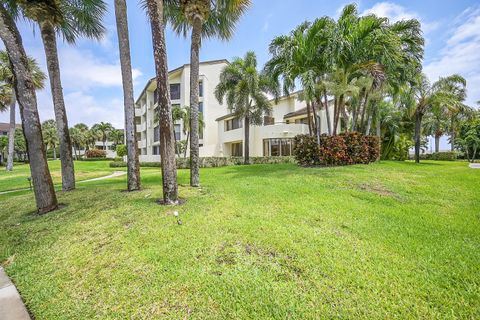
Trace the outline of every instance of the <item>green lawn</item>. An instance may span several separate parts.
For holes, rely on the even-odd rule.
[[[179,170],[180,194],[188,201],[180,207],[161,207],[154,202],[161,196],[160,169],[150,168],[141,170],[145,190],[125,194],[125,177],[80,184],[77,191],[59,194],[59,201],[65,205],[62,209],[43,216],[35,216],[33,198],[31,193],[0,195],[0,260],[17,286],[27,306],[37,319],[150,319],[154,318],[233,319],[303,319],[336,318],[363,319],[406,318],[441,319],[450,318],[479,319],[480,313],[480,170],[469,169],[464,162],[425,162],[419,165],[409,162],[385,162],[377,164],[332,168],[300,168],[294,165],[257,165],[202,169],[203,188],[196,190],[188,188],[188,171]],[[178,226],[173,210],[178,210],[183,224]]]
[[[27,179],[30,175],[30,170],[29,165],[23,164],[15,164],[14,170],[10,172],[6,172],[4,167],[0,167],[0,192],[5,191],[18,189],[29,188],[29,183]],[[75,172],[77,181],[109,175],[114,171],[119,171],[123,168],[116,168],[114,169],[109,167],[109,161],[75,161]],[[60,160],[50,160],[48,163],[54,183],[61,188]]]

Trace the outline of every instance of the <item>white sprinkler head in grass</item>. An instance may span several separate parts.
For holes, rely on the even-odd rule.
[[[176,217],[180,216],[179,215],[178,211],[174,211],[173,215]]]

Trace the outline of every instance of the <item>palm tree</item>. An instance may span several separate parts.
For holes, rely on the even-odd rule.
[[[215,96],[221,105],[225,99],[229,110],[239,117],[244,118],[244,131],[245,135],[244,148],[244,163],[249,165],[249,137],[250,125],[261,125],[263,115],[267,114],[272,111],[269,99],[266,94],[270,92],[277,92],[276,87],[265,74],[260,74],[257,70],[257,62],[255,53],[249,50],[243,58],[235,58],[232,63],[224,67],[220,75],[220,81],[215,90]]]
[[[163,204],[169,205],[178,203],[178,190],[177,175],[175,153],[175,140],[173,132],[173,128],[172,108],[169,94],[167,56],[164,29],[164,0],[146,0],[146,6],[150,21],[151,27],[156,76],[159,111],[160,150],[162,169],[163,197]]]
[[[70,43],[74,43],[78,37],[83,36],[91,38],[100,39],[104,32],[104,28],[101,22],[102,17],[106,10],[106,5],[104,1],[100,0],[71,0],[57,1],[45,0],[33,1],[20,0],[11,2],[15,3],[18,2],[24,16],[30,19],[38,24],[44,47],[48,71],[57,127],[60,143],[60,151],[62,178],[62,190],[67,191],[75,189],[75,180],[71,141],[69,131],[62,86],[56,39],[57,31]]]
[[[109,133],[108,138],[108,140],[112,142],[113,142],[113,146],[115,146],[124,142],[124,132],[123,130],[115,129],[115,128]]]
[[[93,125],[91,130],[97,133],[98,136],[103,143],[103,150],[107,150],[106,143],[111,132],[115,130],[113,126],[109,123],[101,122],[99,124],[95,124]]]
[[[42,123],[42,132],[43,138],[46,148],[46,150],[51,149],[53,150],[53,157],[55,161],[56,159],[56,147],[57,147],[59,143],[57,129],[56,125],[55,120],[51,119],[47,120]]]
[[[132,74],[128,26],[127,9],[125,0],[115,0],[115,12],[120,55],[120,59],[124,97],[125,129],[127,152],[127,187],[129,191],[140,190],[140,178],[139,161],[138,148],[135,130],[135,112]]]
[[[16,119],[16,99],[14,89],[14,79],[13,72],[7,52],[1,49],[0,54],[0,80],[6,85],[2,90],[7,90],[10,98],[8,102],[10,106],[10,119],[9,140],[6,171],[13,171],[13,163],[15,139]],[[46,77],[33,57],[28,57],[28,67],[33,79],[35,89],[43,89]]]
[[[411,88],[411,92],[415,97],[417,102],[415,110],[415,160],[418,164],[420,160],[420,153],[422,129],[422,121],[425,114],[435,106],[442,105],[454,105],[459,103],[464,100],[464,95],[451,90],[452,86],[464,87],[466,86],[466,82],[464,78],[458,75],[454,75],[439,79],[432,86],[424,74],[420,74],[417,79],[416,83]]]
[[[12,67],[16,85],[16,95],[20,109],[29,158],[29,160],[38,214],[42,214],[54,210],[58,207],[55,191],[46,158],[38,112],[35,90],[32,85],[33,79],[28,67],[28,58],[25,52],[20,34],[13,19],[2,2],[0,5],[0,36],[6,48]]]
[[[230,39],[233,35],[235,27],[241,17],[251,4],[251,0],[172,0],[166,1],[165,14],[166,18],[172,25],[175,32],[186,37],[191,29],[190,84],[190,106],[191,110],[190,129],[191,134],[190,147],[190,184],[194,187],[198,187],[200,183],[199,176],[199,117],[198,105],[199,93],[199,54],[202,38],[209,38],[218,37],[224,40]]]
[[[69,129],[72,143],[72,146],[74,150],[74,156],[77,161],[79,158],[79,151],[85,143],[85,136],[82,131],[79,128],[73,127]]]

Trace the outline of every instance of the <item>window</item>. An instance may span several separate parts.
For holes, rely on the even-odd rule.
[[[242,125],[242,120],[238,118],[232,118],[234,119],[225,120],[225,125],[224,123],[225,131],[228,131],[237,129],[242,128],[243,124]]]
[[[264,121],[264,126],[270,125],[274,125],[275,121],[274,122],[274,117],[268,116],[264,116],[263,123]]]
[[[156,142],[160,140],[160,133],[159,126],[155,126],[157,127],[154,127],[154,142]]]
[[[263,142],[263,155],[266,156],[290,156],[292,155],[293,145],[293,139],[289,138],[285,138],[281,139],[264,139]]]
[[[136,125],[140,125],[141,123],[141,117],[135,117],[135,123]]]
[[[300,119],[296,119],[295,122],[295,124],[308,124],[308,117],[307,117]]]
[[[138,133],[137,131],[136,136],[137,142],[140,141],[141,141],[141,133]]]
[[[158,93],[157,95],[158,91],[159,90],[155,89],[153,94],[154,98],[153,96],[154,100],[154,104],[157,103],[158,99]]]
[[[203,102],[199,102],[198,107],[199,112],[202,113],[203,113]]]
[[[175,124],[174,127],[175,139],[176,141],[180,141],[181,139],[181,135],[180,124]]]
[[[159,146],[153,146],[153,155],[158,155],[160,154],[160,150]]]
[[[170,96],[171,100],[176,100],[180,99],[180,84],[178,83],[176,84],[170,84]]]
[[[231,146],[231,156],[236,157],[242,157],[243,155],[243,143],[241,142],[237,142],[239,143],[232,143]]]
[[[201,80],[199,83],[199,97],[203,97],[203,83]]]

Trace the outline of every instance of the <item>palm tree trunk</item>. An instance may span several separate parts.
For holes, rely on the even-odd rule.
[[[331,124],[330,114],[328,102],[328,99],[326,91],[324,91],[324,103],[326,112],[327,124],[328,131],[328,135],[332,135],[332,131]]]
[[[32,78],[27,65],[27,56],[23,47],[20,34],[13,20],[1,2],[0,5],[0,34],[9,55],[16,81],[16,94],[22,119],[23,129],[25,137],[29,156],[32,179],[38,214],[42,214],[56,209],[58,206],[53,184],[46,159],[40,122],[38,113],[36,96]]]
[[[312,131],[311,114],[311,107],[309,102],[308,100],[306,104],[307,106],[307,120],[309,131],[309,135],[312,136]]]
[[[338,111],[338,98],[336,95],[334,98],[334,107],[333,124],[333,134],[334,136],[337,135],[338,119],[337,115]]]
[[[360,123],[360,125],[359,127],[363,129],[364,127],[364,122],[366,113],[368,108],[369,98],[369,91],[367,91],[365,95],[365,98],[363,103],[362,112]]]
[[[190,130],[191,134],[190,145],[190,184],[194,187],[198,187],[200,183],[199,178],[199,135],[198,122],[199,112],[198,108],[199,92],[199,53],[201,41],[201,34],[203,21],[198,15],[193,19],[191,41],[190,73]]]
[[[119,42],[120,63],[121,65],[123,90],[124,94],[125,133],[125,137],[127,149],[127,185],[128,191],[140,190],[141,186],[138,149],[135,129],[135,113],[133,89],[133,83],[130,50],[128,28],[127,8],[125,0],[115,0],[115,12],[118,38]]]
[[[454,122],[454,118],[452,115],[451,120],[451,125],[450,142],[450,148],[452,152],[454,151],[455,147],[455,137]]]
[[[162,168],[163,194],[163,200],[164,204],[174,204],[178,203],[178,192],[175,150],[173,132],[173,122],[170,97],[169,95],[168,78],[167,56],[164,31],[163,10],[163,0],[147,0],[148,13],[150,18],[156,75],[159,110],[160,148]]]
[[[244,149],[244,164],[248,164],[250,163],[249,158],[249,153],[250,129],[250,118],[248,114],[245,117],[245,121],[244,138],[245,142]]]
[[[423,116],[421,112],[417,110],[415,113],[415,133],[414,137],[415,143],[415,162],[418,163],[420,162],[420,155],[421,135],[421,128],[422,116]]]
[[[56,146],[53,146],[53,157],[54,159],[52,160],[57,160],[56,153]]]
[[[358,116],[362,109],[363,104],[362,103],[362,102],[365,98],[365,93],[366,89],[364,88],[362,88],[361,94],[359,98],[358,104],[358,108],[354,108],[353,113],[352,120],[352,124],[351,131],[355,131],[357,128]]]
[[[365,135],[369,136],[368,135],[370,134],[371,126],[373,115],[371,114],[368,115],[367,125],[365,131]]]
[[[317,113],[315,104],[312,100],[312,105],[314,121],[315,125],[315,134],[316,136],[317,144],[320,145],[320,127],[319,120],[317,116]]]
[[[55,30],[50,22],[43,22],[39,24],[45,52],[50,83],[53,100],[57,130],[59,141],[62,178],[62,187],[63,191],[69,191],[75,189],[75,180],[74,167],[71,142],[69,131],[61,81]]]
[[[376,115],[377,120],[376,123],[376,137],[377,135],[380,139],[381,133],[381,123],[380,114],[379,110],[377,110]],[[378,140],[381,141],[381,139]]]
[[[15,90],[12,86],[12,98],[10,106],[10,124],[8,140],[8,150],[7,161],[6,170],[8,171],[12,171],[13,169],[14,153],[14,142],[16,126],[16,113],[15,115],[16,109],[15,111],[16,103]]]
[[[184,152],[184,158],[186,158],[187,151],[188,147],[190,132],[187,133],[186,144]]]
[[[440,136],[437,134],[435,134],[435,152],[439,153],[437,152],[439,152]]]

